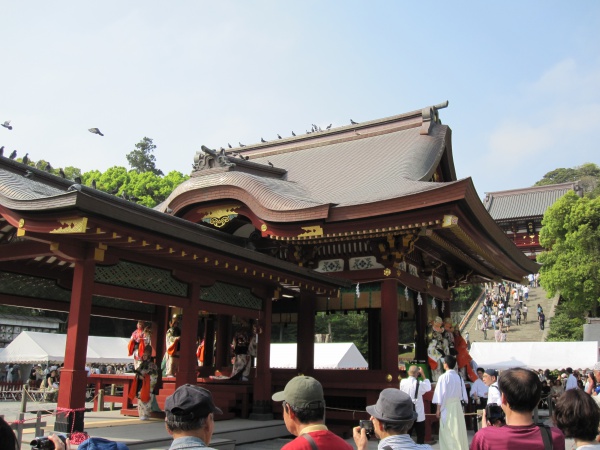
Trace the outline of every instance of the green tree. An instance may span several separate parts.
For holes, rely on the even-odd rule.
[[[582,165],[572,168],[559,168],[545,174],[542,179],[535,183],[535,186],[539,186],[577,181],[579,181],[584,193],[596,198],[600,193],[600,167],[593,163],[586,163]]]
[[[600,227],[600,197],[593,198],[586,196],[580,198],[573,192],[568,192],[547,210],[542,221],[542,229],[540,233],[540,243],[546,250],[537,257],[542,266],[540,273],[540,282],[550,298],[558,293],[565,299],[565,308],[569,310],[570,317],[582,317],[587,313],[598,314],[600,295]]]
[[[158,176],[162,176],[163,172],[155,167],[155,157],[153,153],[156,148],[156,146],[151,138],[145,137],[136,144],[134,150],[126,155],[129,164],[133,170],[139,173],[147,172],[151,172]]]
[[[564,302],[558,305],[555,309],[555,314],[550,322],[550,326],[547,338],[547,341],[581,341],[583,338],[583,326],[585,320],[580,313],[575,310],[568,308],[568,303]]]

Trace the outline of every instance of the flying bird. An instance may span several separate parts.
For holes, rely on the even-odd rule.
[[[266,143],[268,141],[264,140],[261,136],[261,141],[262,143]]]
[[[104,135],[98,128],[91,128],[87,130],[93,134],[97,134],[101,136],[105,136]]]
[[[245,145],[240,142],[238,142],[240,147],[245,147]]]
[[[332,126],[332,124],[330,124],[325,128],[328,130],[330,130]]]
[[[17,154],[17,150],[12,150],[14,151],[10,154],[9,158],[14,160],[16,158]]]
[[[230,149],[232,148],[232,147],[230,143],[227,144]]]
[[[59,168],[59,173],[62,178],[66,178],[66,176],[64,170],[61,168]]]
[[[10,120],[6,121],[1,125],[4,127],[8,129],[8,130],[12,130],[13,127],[10,124]]]
[[[282,137],[278,134],[277,133],[278,139],[282,139]]]
[[[351,119],[350,120],[351,124],[354,124],[352,125],[359,124]]]
[[[294,136],[296,136],[296,134],[292,131],[291,135],[292,134]]]
[[[27,152],[26,154],[22,159],[22,164],[23,164],[27,165],[29,161],[28,154]]]

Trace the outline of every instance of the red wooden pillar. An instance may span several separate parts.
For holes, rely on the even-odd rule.
[[[298,311],[297,354],[297,368],[298,372],[307,375],[312,375],[314,371],[314,350],[315,310],[316,306],[315,297],[308,292],[303,291],[300,295],[300,302]]]
[[[381,330],[382,364],[381,368],[384,373],[391,376],[391,381],[396,382],[399,376],[398,361],[398,310],[397,281],[394,279],[389,279],[382,282],[381,295]]]
[[[215,367],[220,370],[226,367],[231,367],[230,359],[231,355],[230,345],[232,340],[231,325],[231,316],[220,314],[217,317],[216,348],[215,363]]]
[[[152,323],[152,344],[157,361],[160,368],[161,361],[166,351],[166,340],[165,338],[168,327],[169,318],[168,317],[169,312],[167,306],[156,305],[156,316]]]
[[[270,368],[270,353],[272,322],[272,300],[269,294],[263,301],[263,319],[258,323],[262,328],[262,333],[258,335],[257,360],[256,375],[254,379],[254,387],[252,411],[249,417],[252,420],[273,420],[272,407],[272,380]]]
[[[189,303],[183,310],[182,328],[181,332],[179,356],[179,368],[176,377],[176,387],[186,384],[190,384],[195,385],[197,381],[197,372],[196,343],[198,332],[198,320],[199,308],[200,286],[196,283],[192,283],[190,287]]]
[[[57,405],[57,415],[54,430],[67,433],[84,430],[84,416],[87,375],[85,368],[92,301],[92,292],[94,280],[95,262],[92,258],[81,261],[76,261],[75,265],[69,313],[64,365],[60,375],[60,386]]]

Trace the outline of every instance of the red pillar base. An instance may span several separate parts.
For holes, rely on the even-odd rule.
[[[59,412],[57,413],[54,427],[54,431],[62,433],[84,432],[84,411],[72,411],[70,412]]]

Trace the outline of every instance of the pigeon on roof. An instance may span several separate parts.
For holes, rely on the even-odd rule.
[[[48,161],[44,169],[47,172],[51,172],[53,169],[50,163]]]
[[[27,165],[29,161],[28,154],[27,152],[24,157],[22,159],[22,163],[26,165]]]
[[[2,146],[0,148],[0,156],[3,156],[4,152],[4,148],[6,147]]]
[[[245,145],[240,142],[238,142],[240,147],[245,147]]]
[[[79,184],[81,185],[82,183],[82,181],[81,177],[78,176],[74,178],[75,183]]]
[[[266,143],[268,141],[264,140],[261,136],[261,141],[262,143]]]
[[[2,124],[1,125],[9,130],[12,130],[13,127],[10,124],[10,120],[9,120],[7,121],[6,121]]]
[[[30,170],[26,170],[25,174],[24,175],[25,178],[32,179],[34,177],[34,173]]]
[[[272,163],[269,161],[267,161],[269,166],[274,167],[273,163]]]
[[[17,150],[12,150],[14,151],[10,154],[9,158],[11,159],[15,159],[17,155]]]
[[[59,173],[61,177],[66,179],[66,176],[64,170],[61,168],[59,168]]]
[[[232,147],[230,143],[227,144],[230,149],[232,148]]]
[[[282,137],[278,134],[277,133],[278,139],[282,139]]]
[[[293,130],[291,133],[293,136],[297,136],[296,135]]]
[[[93,134],[97,134],[101,136],[105,136],[104,135],[98,128],[91,128],[87,130]]]
[[[354,125],[359,123],[357,122],[356,122],[351,119],[350,120],[351,124],[355,124]]]
[[[92,179],[91,185],[93,189],[97,189],[96,182],[96,180],[94,179]]]
[[[325,128],[328,130],[330,130],[332,126],[332,124],[330,124]]]

